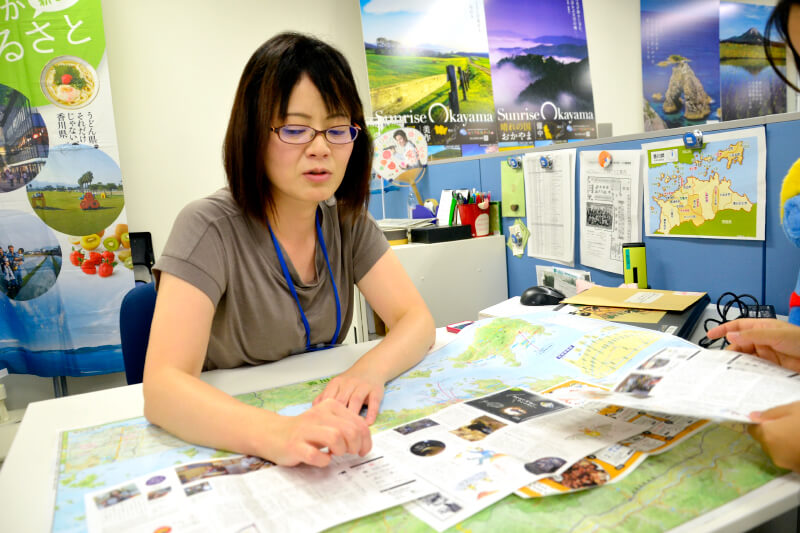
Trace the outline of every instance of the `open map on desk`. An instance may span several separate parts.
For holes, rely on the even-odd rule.
[[[430,354],[416,367],[389,383],[375,430],[380,431],[427,417],[452,404],[515,386],[541,392],[571,379],[609,387],[663,348],[688,346],[684,340],[646,330],[579,317],[540,312],[517,317],[480,321],[461,332],[453,342]],[[515,523],[538,524],[543,530],[568,529],[575,531],[606,529],[634,531],[671,528],[740,496],[782,474],[742,430],[742,426],[710,424],[668,452],[650,457],[615,487],[590,490],[554,498],[524,500],[511,495],[468,519],[465,525],[472,529],[494,528]],[[63,433],[58,465],[57,492],[53,531],[85,531],[84,494],[181,463],[226,457],[227,453],[187,444],[137,418]],[[289,415],[305,411],[314,397],[322,391],[327,380],[317,380],[238,396],[243,402]],[[430,527],[400,506],[343,525],[348,530],[373,531],[376,527],[425,531]],[[446,521],[454,508],[451,501],[443,498],[429,502],[414,513],[430,522]]]

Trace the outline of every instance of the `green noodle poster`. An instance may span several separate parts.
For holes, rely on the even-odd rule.
[[[119,307],[123,296],[134,284],[122,180],[114,122],[100,0],[3,0],[0,4],[0,367],[14,373],[28,373],[43,376],[76,376],[123,371],[119,332]]]

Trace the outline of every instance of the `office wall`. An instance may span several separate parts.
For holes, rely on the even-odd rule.
[[[641,133],[644,127],[642,108],[643,93],[641,45],[640,0],[583,0],[585,22],[596,119],[597,123],[608,123],[612,125],[612,135],[623,135]]]
[[[132,231],[151,231],[156,257],[160,254],[176,215],[185,204],[224,185],[221,147],[234,92],[243,66],[256,47],[273,34],[287,29],[312,33],[334,44],[344,53],[353,68],[362,102],[369,111],[369,93],[358,0],[238,0],[232,3],[210,2],[139,0],[132,2],[104,0],[103,9],[114,109],[129,221]],[[584,7],[597,121],[612,123],[615,136],[642,131],[639,0],[584,0]]]
[[[765,124],[767,150],[766,241],[742,241],[719,239],[667,238],[647,237],[643,239],[647,247],[648,281],[652,287],[673,290],[692,290],[709,292],[712,302],[728,291],[738,294],[751,294],[761,302],[774,305],[778,314],[788,314],[788,297],[794,288],[800,268],[800,250],[790,243],[783,233],[780,223],[779,207],[780,187],[785,174],[800,154],[796,141],[800,136],[800,114],[784,116],[785,121]],[[441,188],[467,187],[490,191],[493,199],[500,198],[500,169],[505,163],[506,155],[488,158],[433,165],[419,187],[423,196],[438,198]],[[519,295],[524,289],[536,283],[536,264],[551,265],[555,264],[525,256],[516,258],[507,250],[509,296]],[[642,144],[660,139],[679,138],[680,134],[675,133],[645,139],[622,140],[577,147],[578,153],[583,150],[639,150]],[[622,283],[622,276],[583,266],[580,258],[579,235],[576,229],[575,250],[576,267],[590,271],[594,282],[610,286]],[[406,196],[401,192],[392,192],[387,200],[389,217],[399,216]],[[729,131],[741,122],[730,122],[731,129],[718,125],[716,131]],[[504,234],[514,219],[503,218]],[[576,178],[576,207],[580,192],[579,183]],[[578,160],[575,176],[581,171]],[[578,212],[574,227],[579,228]]]
[[[358,2],[354,0],[237,0],[233,2],[199,2],[187,0],[137,0],[133,2],[103,0],[103,10],[113,102],[129,225],[132,231],[150,231],[156,255],[160,254],[177,213],[189,201],[211,193],[224,185],[221,148],[234,93],[243,68],[253,51],[269,37],[281,31],[290,30],[312,33],[338,47],[351,63],[362,100],[368,102],[368,85]]]

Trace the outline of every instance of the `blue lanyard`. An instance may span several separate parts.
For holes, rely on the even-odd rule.
[[[301,305],[293,282],[279,244],[268,222],[266,223],[271,236],[282,271],[288,286],[296,302],[305,331],[306,339],[306,351],[311,351],[328,348],[329,346],[320,345],[312,347],[310,343],[310,327],[308,321]],[[337,288],[331,267],[324,239],[319,221],[319,215],[315,220],[318,238],[327,266],[333,288],[336,306],[336,327],[335,332],[328,345],[334,345],[339,335],[341,326],[341,308]]]

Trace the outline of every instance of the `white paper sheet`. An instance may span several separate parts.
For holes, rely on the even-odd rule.
[[[574,266],[574,207],[575,187],[575,149],[565,149],[546,153],[530,153],[523,157],[527,226],[531,234],[528,241],[528,256]],[[548,157],[552,160],[552,167],[546,169],[541,167],[539,160]]]
[[[623,274],[622,249],[623,243],[640,241],[642,220],[641,207],[641,152],[637,150],[617,150],[611,152],[613,162],[606,168],[601,167],[598,158],[600,151],[581,151],[580,159],[580,260],[583,265],[619,274]]]
[[[612,393],[594,393],[587,391],[582,393],[604,402],[655,412],[684,415],[704,419],[749,422],[749,414],[754,411],[761,411],[800,400],[800,374],[786,369],[752,355],[725,350],[708,350],[697,347],[675,348],[661,350],[621,379],[614,387]]]
[[[536,265],[537,280],[537,284],[541,286],[549,286],[559,291],[567,297],[571,297],[577,294],[576,282],[578,279],[591,282],[591,273],[588,271],[563,268],[540,265]]]

